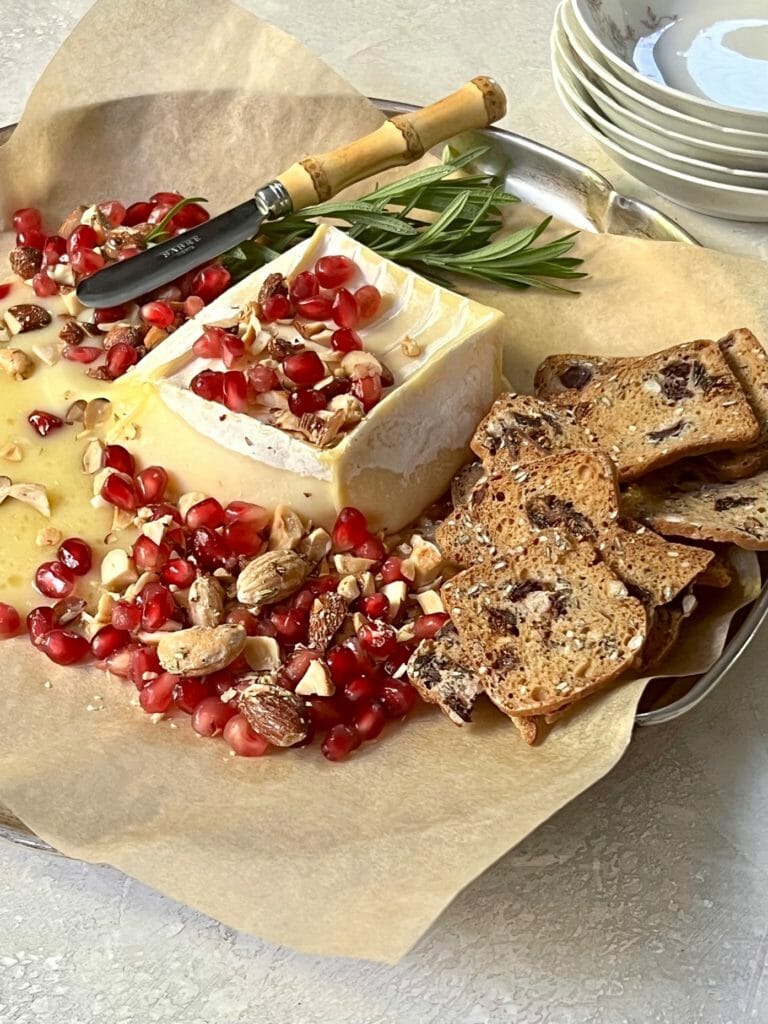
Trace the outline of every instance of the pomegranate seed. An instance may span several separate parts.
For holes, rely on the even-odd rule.
[[[107,220],[111,227],[116,227],[123,224],[127,213],[125,206],[117,200],[110,200],[98,204],[98,208]]]
[[[223,732],[223,738],[238,756],[249,757],[256,757],[264,755],[270,746],[269,742],[261,736],[253,731],[242,714],[236,714],[226,722]]]
[[[222,372],[209,370],[203,370],[190,381],[190,390],[201,398],[211,401],[223,401],[223,386],[224,375]]]
[[[141,306],[140,313],[143,320],[150,325],[163,329],[170,327],[174,323],[175,317],[174,310],[166,302],[160,301],[152,301]]]
[[[262,309],[263,319],[267,322],[291,318],[293,313],[291,302],[287,296],[278,293],[267,298],[262,305]]]
[[[201,298],[207,304],[224,292],[229,285],[231,278],[230,273],[223,267],[216,265],[210,265],[197,272],[192,281],[191,292]]]
[[[183,307],[183,312],[185,317],[190,318],[195,317],[204,307],[204,301],[198,296],[190,296],[184,300]]]
[[[99,243],[99,236],[93,227],[82,224],[74,228],[67,240],[67,248],[70,256],[77,248],[93,250]]]
[[[42,563],[38,568],[35,574],[35,585],[38,591],[46,597],[58,599],[66,597],[72,592],[75,582],[75,574],[61,561],[55,560]]]
[[[39,410],[34,410],[27,418],[29,423],[41,437],[47,436],[50,432],[63,426],[63,420],[54,414]]]
[[[97,659],[103,660],[130,643],[131,638],[129,632],[117,628],[113,625],[106,625],[97,632],[91,640],[90,646],[91,652]]]
[[[356,660],[356,675],[369,675],[374,673],[375,669],[374,662],[370,655],[364,647],[358,637],[353,637],[344,642],[344,647],[352,652]]]
[[[331,592],[337,589],[340,577],[336,574],[331,573],[321,577],[308,580],[307,586],[313,594],[317,595]]]
[[[109,349],[106,356],[106,367],[112,379],[116,379],[124,374],[129,369],[138,362],[138,354],[134,348],[130,344],[123,342],[118,342]]]
[[[176,191],[158,191],[150,197],[150,203],[162,203],[171,206],[175,205],[183,199],[185,198],[182,194]]]
[[[150,506],[152,512],[151,521],[155,521],[159,519],[168,517],[180,526],[183,525],[183,520],[178,508],[174,505],[166,501],[154,503]],[[180,535],[184,535],[182,531],[178,531]]]
[[[364,624],[360,629],[358,633],[359,638],[365,649],[373,656],[378,659],[386,658],[394,651],[397,645],[397,635],[395,629],[387,623],[377,622]]]
[[[370,678],[361,676],[351,679],[344,687],[344,697],[352,702],[373,700],[377,694],[377,688],[374,682]]]
[[[199,704],[211,694],[209,686],[206,682],[198,678],[182,678],[177,684],[173,694],[177,707],[186,713],[191,715]]]
[[[340,288],[334,297],[332,308],[332,318],[337,325],[341,328],[353,329],[357,326],[360,319],[357,303],[353,295],[346,288]]]
[[[196,577],[196,572],[195,567],[185,559],[177,558],[169,561],[162,567],[160,574],[161,581],[168,586],[174,585],[180,589],[187,589],[192,583]]]
[[[371,535],[360,544],[355,547],[354,552],[355,556],[371,560],[375,562],[381,562],[386,556],[386,549],[383,543],[378,537]]]
[[[382,393],[382,383],[379,374],[374,375],[353,381],[351,389],[352,394],[361,401],[364,409],[367,412],[381,401]]]
[[[416,690],[408,683],[402,680],[391,679],[381,688],[380,697],[387,715],[392,718],[402,718],[410,712],[417,700]]]
[[[13,286],[13,282],[7,282],[0,285],[0,299],[6,298],[10,292]]]
[[[205,527],[195,529],[190,540],[196,562],[201,568],[211,571],[224,566],[228,557],[228,552],[222,537]]]
[[[142,535],[136,541],[133,546],[132,555],[137,568],[142,571],[159,571],[167,561],[170,555],[170,548],[165,544],[158,544],[149,537]]]
[[[272,522],[272,515],[262,506],[249,502],[241,500],[234,500],[227,505],[224,510],[225,517],[228,522],[235,522],[244,521],[258,523],[260,529],[263,529]]]
[[[136,486],[140,500],[145,504],[150,504],[163,500],[168,483],[168,472],[161,466],[148,466],[137,475]]]
[[[389,656],[384,663],[383,670],[386,675],[393,676],[397,671],[397,669],[408,661],[413,651],[413,645],[401,643],[396,648]]]
[[[118,600],[114,605],[112,610],[111,619],[112,625],[119,631],[126,631],[133,632],[139,629],[141,622],[141,609],[136,605],[124,600]]]
[[[320,285],[324,288],[335,289],[347,283],[354,275],[358,268],[350,258],[342,255],[332,255],[319,258],[315,265],[315,274]]]
[[[277,390],[280,386],[280,381],[276,372],[273,368],[258,364],[246,370],[249,384],[255,394],[260,394],[269,391]]]
[[[35,230],[26,230],[17,233],[16,239],[19,246],[27,246],[42,251],[45,244],[46,236],[41,231]]]
[[[159,676],[163,671],[155,647],[137,647],[131,650],[129,676],[137,689],[141,690],[153,679]]]
[[[133,480],[119,472],[113,472],[107,477],[102,486],[100,494],[103,499],[116,507],[126,511],[133,511],[139,506],[138,497]]]
[[[319,291],[319,283],[315,274],[310,271],[303,271],[297,275],[291,283],[290,288],[290,295],[291,299],[294,303],[299,300],[313,297],[317,295]]]
[[[36,208],[20,208],[13,213],[12,220],[13,227],[16,232],[31,231],[42,231],[42,216],[40,211]]]
[[[222,356],[226,367],[231,368],[239,361],[244,358],[246,349],[244,341],[240,338],[229,333],[225,332],[226,336],[222,345]]]
[[[404,575],[402,568],[402,559],[396,556],[390,556],[383,562],[380,571],[383,583],[389,583],[401,581],[411,584],[413,580]]]
[[[57,264],[61,256],[65,254],[67,250],[67,244],[66,239],[58,235],[53,235],[47,237],[43,251],[43,261],[46,266],[51,266]]]
[[[177,607],[171,594],[166,587],[159,583],[149,583],[141,593],[142,613],[141,622],[142,628],[153,633],[159,629],[175,616]]]
[[[308,624],[308,614],[297,609],[291,609],[286,611],[274,610],[270,616],[270,620],[279,634],[287,644],[292,644],[298,643],[306,639]]]
[[[328,401],[332,398],[342,394],[350,393],[352,381],[348,378],[336,377],[328,384],[321,389],[322,394]]]
[[[289,394],[289,408],[292,413],[299,417],[307,413],[320,411],[326,407],[328,399],[322,392],[311,388],[299,388]]]
[[[15,635],[19,632],[21,625],[20,617],[18,611],[11,605],[0,601],[0,638],[7,638]]]
[[[86,574],[90,571],[92,563],[92,553],[90,545],[80,538],[75,537],[64,540],[58,549],[57,554],[59,560],[76,575],[81,576]]]
[[[213,736],[223,731],[226,724],[238,711],[235,707],[222,703],[218,697],[210,696],[203,699],[195,708],[192,716],[191,725],[195,732],[202,736]]]
[[[93,362],[104,354],[104,350],[93,346],[71,345],[65,345],[62,351],[62,357],[68,360],[85,364],[89,364]]]
[[[54,280],[42,271],[35,274],[32,279],[32,286],[35,293],[38,297],[48,297],[58,293],[58,286]]]
[[[122,222],[123,226],[131,227],[140,224],[147,223],[148,219],[154,208],[154,203],[150,202],[137,202],[130,205],[127,209]]]
[[[141,689],[139,696],[139,704],[147,714],[156,714],[166,712],[173,702],[173,693],[181,677],[164,672]]]
[[[448,613],[431,613],[419,617],[414,624],[414,634],[417,639],[424,639],[434,637],[450,619]]]
[[[352,718],[352,725],[362,741],[369,741],[378,737],[386,724],[387,716],[383,704],[374,700],[367,702],[361,702],[354,710]]]
[[[365,285],[355,291],[354,294],[361,320],[369,320],[378,312],[381,302],[381,294],[376,286],[370,285]]]
[[[37,645],[38,641],[46,634],[56,627],[57,623],[56,617],[52,608],[44,606],[35,607],[27,616],[26,621],[26,627],[33,644]]]
[[[331,345],[334,350],[345,352],[363,350],[363,344],[361,339],[355,331],[345,327],[343,327],[333,332],[331,339]]]
[[[355,653],[347,647],[339,646],[327,651],[326,662],[334,683],[339,686],[343,686],[354,678],[358,672],[358,662]]]
[[[240,371],[230,370],[224,373],[222,382],[224,403],[231,411],[242,412],[248,407],[248,392],[245,374]]]
[[[312,650],[301,650],[294,653],[284,666],[283,671],[283,675],[286,680],[295,686],[298,683],[307,671],[312,661],[318,660],[320,656],[319,652]]]
[[[171,223],[177,228],[189,229],[197,226],[210,219],[210,215],[206,209],[199,204],[195,203],[190,203],[178,211],[174,216]]]
[[[326,376],[326,368],[316,352],[308,350],[290,356],[285,360],[283,367],[285,374],[297,385],[309,386],[316,384]]]
[[[304,588],[295,595],[292,600],[293,607],[301,610],[310,611],[314,603],[316,596],[312,589],[308,588]]]
[[[117,649],[105,659],[105,668],[107,672],[119,678],[126,679],[130,678],[131,667],[132,661],[135,655],[141,648],[134,644],[130,644]]]
[[[186,525],[191,531],[203,526],[213,530],[225,523],[225,515],[224,510],[219,502],[213,497],[203,499],[188,510],[186,517]]]
[[[345,507],[339,512],[333,527],[332,534],[333,545],[336,551],[341,552],[350,551],[368,538],[367,520],[362,512],[352,507]]]
[[[166,217],[177,200],[169,202],[157,202],[153,207],[147,218],[147,223],[154,225],[160,224]]]
[[[308,697],[307,702],[310,712],[313,728],[317,730],[327,730],[335,725],[343,723],[347,717],[347,707],[342,705],[340,698],[333,699],[317,697]]]
[[[226,618],[226,623],[241,625],[245,628],[247,635],[251,636],[258,635],[259,621],[256,616],[245,608],[241,607],[236,607],[228,612]]]
[[[356,730],[345,724],[336,724],[328,731],[321,745],[321,751],[326,758],[331,761],[338,761],[343,759],[359,746],[360,740]]]
[[[368,618],[375,619],[386,618],[391,604],[385,594],[377,593],[372,595],[362,598],[360,605],[360,611]]]
[[[260,553],[264,544],[262,533],[262,528],[257,521],[239,521],[226,524],[222,535],[229,551],[236,555],[251,556]]]
[[[103,449],[102,458],[102,467],[107,468],[111,468],[129,477],[134,475],[135,471],[135,462],[134,457],[130,454],[126,448],[121,445],[113,444],[107,446]]]
[[[90,652],[90,645],[84,637],[70,630],[55,628],[40,637],[36,645],[51,660],[60,665],[70,665],[83,660]]]
[[[206,328],[200,338],[196,340],[193,346],[193,351],[196,356],[203,358],[221,358],[223,349],[222,346],[225,337],[231,337],[224,329],[220,327],[211,326]]]
[[[302,299],[298,299],[295,304],[297,313],[310,320],[323,321],[330,319],[332,311],[332,300],[323,296],[318,295]]]
[[[89,248],[77,248],[70,251],[70,263],[74,271],[81,276],[89,276],[104,266],[105,260],[102,255]]]
[[[123,304],[110,307],[106,307],[95,310],[93,314],[93,321],[97,324],[102,324],[115,323],[125,319],[129,316],[129,309],[128,304]]]

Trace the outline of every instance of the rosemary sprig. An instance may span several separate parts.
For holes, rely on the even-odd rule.
[[[318,219],[327,219],[373,250],[442,284],[455,287],[447,275],[459,275],[513,288],[539,287],[553,291],[570,291],[555,282],[586,277],[579,269],[583,261],[569,255],[576,232],[542,244],[536,242],[552,221],[548,217],[535,227],[496,236],[503,226],[502,211],[520,200],[504,191],[490,174],[452,176],[487,151],[479,147],[437,166],[422,170],[377,189],[357,201],[328,201],[264,224],[259,238],[242,243],[224,255],[224,263],[236,282],[313,233]]]
[[[202,197],[188,197],[180,199],[177,203],[176,202],[162,219],[146,237],[146,242],[158,242],[164,240],[168,233],[166,229],[175,215],[182,209],[187,206],[194,203],[204,203],[208,201]]]

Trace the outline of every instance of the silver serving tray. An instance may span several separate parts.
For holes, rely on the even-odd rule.
[[[700,244],[693,237],[670,218],[653,207],[615,191],[609,181],[593,169],[559,152],[527,138],[502,129],[491,128],[480,131],[465,133],[450,141],[451,152],[460,153],[480,145],[488,146],[488,151],[471,170],[497,174],[504,180],[506,190],[545,213],[561,219],[584,231],[639,237],[651,240]],[[638,712],[635,720],[638,725],[646,726],[666,723],[690,711],[710,693],[739,658],[768,616],[768,586],[767,582],[741,624],[733,633],[720,657],[706,674],[691,680],[686,693],[664,706]],[[0,805],[0,837],[33,849],[57,852],[31,832]],[[416,109],[413,105],[374,98],[374,103],[388,115]],[[16,125],[0,127],[0,146],[10,137]]]

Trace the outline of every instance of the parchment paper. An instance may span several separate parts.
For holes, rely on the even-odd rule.
[[[228,756],[222,743],[196,740],[186,722],[154,722],[128,704],[135,691],[94,671],[57,669],[18,640],[2,644],[0,801],[58,849],[86,860],[108,862],[177,899],[269,940],[312,952],[397,960],[469,881],[569,801],[610,770],[626,749],[644,680],[624,683],[579,708],[537,748],[525,747],[512,725],[489,708],[481,709],[473,726],[460,730],[426,708],[404,729],[394,728],[343,765],[328,765],[314,748],[245,761]],[[31,98],[20,127],[0,153],[0,202],[6,217],[18,205],[37,205],[56,218],[80,202],[112,196],[131,201],[165,187],[207,196],[214,212],[233,203],[303,154],[329,148],[375,127],[381,116],[343,80],[295,41],[223,0],[196,5],[194,19],[185,1],[99,0],[53,60]],[[768,336],[765,265],[672,244],[583,236],[578,244],[591,274],[578,298],[472,289],[477,298],[502,307],[510,319],[505,369],[515,386],[528,387],[536,363],[550,350],[637,354],[698,336],[715,337],[742,324]],[[692,674],[706,669],[721,650],[732,611],[754,597],[760,584],[754,555],[741,553],[738,584],[696,616],[669,672]],[[92,74],[96,58],[104,73]]]

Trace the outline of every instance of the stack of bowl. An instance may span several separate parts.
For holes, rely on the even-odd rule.
[[[651,7],[648,0],[561,0],[551,38],[553,74],[557,91],[568,112],[623,168],[662,195],[699,212],[730,219],[768,222],[768,0],[656,0]]]

